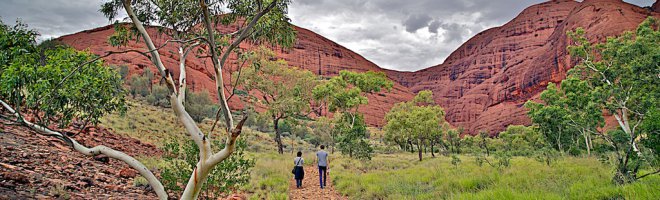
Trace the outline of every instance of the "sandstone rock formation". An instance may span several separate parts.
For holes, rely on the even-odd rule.
[[[593,41],[603,41],[607,37],[617,35],[627,30],[633,30],[648,16],[660,16],[660,14],[619,0],[587,0],[582,2],[568,1],[552,1],[535,5],[527,8],[514,19],[502,26],[489,29],[474,36],[455,51],[442,64],[415,72],[400,72],[390,73],[391,77],[414,92],[427,89],[433,90],[436,102],[446,109],[448,122],[457,127],[464,127],[471,135],[483,131],[495,134],[505,129],[508,124],[531,124],[530,120],[526,116],[527,111],[523,106],[527,100],[537,98],[549,82],[559,82],[565,78],[567,72],[574,62],[567,54],[566,48],[569,43],[566,32],[581,27],[585,28],[588,37]]]
[[[602,41],[607,37],[617,35],[627,30],[632,30],[648,16],[660,17],[660,5],[657,1],[651,8],[646,9],[618,0],[587,0],[580,2],[568,0],[557,0],[530,6],[508,23],[482,32],[467,41],[449,56],[444,63],[416,72],[400,72],[382,69],[359,55],[326,38],[303,28],[296,27],[298,40],[292,49],[273,48],[279,57],[288,61],[291,66],[298,66],[323,76],[332,76],[343,70],[366,71],[370,70],[386,72],[390,78],[397,82],[392,91],[369,95],[369,104],[361,108],[369,125],[383,126],[383,116],[395,103],[410,100],[416,92],[428,89],[433,91],[436,102],[445,108],[447,121],[455,127],[463,127],[472,135],[484,130],[494,135],[510,124],[530,124],[523,105],[528,99],[536,99],[549,82],[560,82],[573,63],[566,51],[569,41],[565,33],[578,27],[584,27],[591,41]],[[78,49],[88,49],[98,55],[110,50],[121,50],[109,45],[106,40],[113,32],[112,26],[107,26],[62,37],[58,39]],[[187,60],[189,85],[196,91],[204,89],[215,95],[210,59],[195,58],[191,55]],[[132,75],[147,69],[155,71],[146,58],[134,53],[110,56],[106,59],[107,63],[118,65],[127,64]],[[178,56],[173,46],[161,49],[165,65],[178,77]],[[239,99],[233,98],[230,102],[231,108],[240,109]],[[157,46],[169,38],[161,35],[154,38]],[[132,42],[127,48],[145,49],[143,44]],[[233,26],[217,28],[223,32],[235,30]],[[229,61],[232,67],[237,66],[236,58],[232,57]],[[243,44],[241,48],[254,48],[253,44]],[[152,35],[157,35],[155,28],[150,28]],[[229,80],[229,74],[225,74],[225,80]]]
[[[360,55],[326,38],[304,28],[296,27],[297,35],[297,41],[291,49],[284,49],[277,47],[272,47],[278,57],[287,61],[290,66],[294,66],[309,70],[320,76],[336,76],[341,70],[362,71],[388,71],[380,68]],[[113,47],[108,43],[107,38],[114,33],[113,25],[98,28],[60,37],[57,39],[79,50],[86,49],[101,56],[108,51],[120,51],[128,49],[139,49],[146,51],[145,44],[133,41],[124,47]],[[360,112],[365,113],[365,121],[370,125],[379,126],[383,125],[383,117],[395,103],[412,99],[414,95],[406,88],[396,82],[391,91],[368,95],[369,104],[360,107]],[[192,54],[187,57],[186,62],[188,68],[187,77],[189,88],[195,91],[206,90],[216,97],[215,82],[213,78],[213,67],[210,59],[195,58]],[[141,74],[145,69],[156,73],[155,69],[147,58],[137,53],[127,53],[125,54],[115,54],[108,57],[104,60],[111,65],[128,65],[130,75]],[[179,71],[178,62],[179,56],[174,45],[167,45],[159,51],[163,60],[164,65],[173,73],[174,77],[178,77]],[[150,27],[149,31],[156,46],[161,46],[170,38],[157,32],[156,28]],[[239,98],[233,98],[229,101],[231,109],[243,109]],[[238,29],[234,26],[220,26],[216,29],[221,32],[231,32]],[[228,59],[229,67],[235,69],[238,65],[237,57],[233,55]],[[243,43],[240,48],[251,49],[257,47],[253,44]],[[225,70],[224,80],[231,81],[229,70]]]

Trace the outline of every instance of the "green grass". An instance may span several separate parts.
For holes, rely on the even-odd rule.
[[[472,156],[460,156],[462,161],[456,168],[451,163],[451,158],[446,157],[428,158],[421,162],[417,161],[414,154],[396,154],[392,155],[378,155],[371,161],[361,162],[343,157],[335,161],[332,175],[338,190],[343,194],[355,199],[623,199],[653,199],[660,196],[660,177],[656,176],[647,178],[632,184],[621,186],[611,184],[611,171],[609,166],[603,164],[592,158],[579,158],[565,157],[552,165],[547,166],[532,159],[519,157],[512,159],[512,166],[501,170],[485,165],[481,167],[477,166]]]
[[[338,191],[352,199],[654,199],[660,195],[660,176],[651,176],[629,185],[617,186],[611,183],[612,170],[610,166],[603,164],[592,158],[565,157],[548,166],[529,158],[516,157],[512,159],[512,167],[504,169],[496,169],[485,164],[481,167],[476,165],[474,157],[468,156],[459,156],[462,161],[457,167],[452,166],[450,157],[425,158],[423,162],[418,161],[415,153],[378,154],[370,161],[350,159],[335,153],[330,156],[331,177]],[[287,147],[284,155],[277,154],[273,133],[264,133],[245,127],[241,137],[248,141],[248,156],[256,158],[256,166],[252,169],[250,182],[241,188],[241,192],[247,194],[250,199],[288,199],[288,189],[291,176],[290,172],[294,156],[292,151],[302,151],[307,165],[313,165],[315,148],[303,141],[286,137],[282,140]],[[182,141],[190,139],[171,109],[150,106],[141,101],[132,100],[128,102],[129,109],[123,117],[117,114],[106,116],[101,120],[101,124],[119,134],[134,138],[160,146],[171,139]],[[149,169],[161,169],[168,164],[157,157],[138,157]],[[199,124],[203,132],[209,132],[212,123],[211,119]],[[374,141],[379,149],[387,149],[388,147]],[[221,128],[216,128],[218,132],[212,137],[219,138]],[[142,184],[143,180],[136,180],[134,184]]]
[[[185,130],[171,109],[148,105],[144,102],[133,100],[127,100],[127,112],[123,115],[115,113],[105,116],[101,119],[100,125],[106,127],[115,133],[126,136],[138,139],[144,142],[152,143],[157,146],[161,147],[164,142],[173,139],[182,140],[187,137]]]
[[[288,199],[288,194],[289,180],[291,176],[290,172],[292,164],[289,163],[290,159],[286,155],[281,155],[274,153],[257,153],[250,155],[256,157],[256,164],[252,171],[250,182],[242,189],[248,193],[250,199],[264,199],[283,200]]]
[[[247,194],[250,199],[288,199],[288,191],[291,167],[293,166],[292,161],[294,157],[291,151],[304,151],[306,160],[311,164],[312,158],[307,158],[313,149],[311,145],[299,139],[283,138],[283,143],[288,146],[285,150],[285,154],[281,155],[277,154],[276,144],[274,140],[274,133],[266,133],[254,130],[249,127],[244,127],[241,137],[248,142],[247,155],[256,159],[256,164],[251,173],[251,179],[249,183],[241,188],[241,192]],[[128,108],[126,115],[112,114],[101,118],[101,125],[120,135],[130,137],[162,147],[164,143],[173,140],[184,141],[190,139],[182,125],[176,117],[171,109],[148,105],[145,101],[129,99],[127,102]],[[141,156],[137,158],[148,168],[154,170],[162,169],[170,165],[159,157]],[[206,133],[210,131],[213,121],[207,119],[198,124],[201,130]],[[218,138],[224,138],[222,127],[216,127],[216,133],[211,137]],[[143,184],[142,176],[135,179],[133,184]]]

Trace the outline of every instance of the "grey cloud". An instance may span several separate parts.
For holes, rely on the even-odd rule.
[[[435,20],[429,24],[428,28],[429,32],[434,33],[436,33],[437,35],[438,31],[439,27],[440,27],[441,23],[440,21]]]
[[[411,33],[416,31],[422,28],[427,26],[432,19],[430,16],[423,14],[416,14],[414,15],[410,15],[402,24],[406,27],[406,31],[411,32]]]
[[[294,24],[318,33],[360,54],[384,68],[412,71],[439,64],[463,42],[479,32],[492,27],[502,25],[512,19],[526,7],[542,2],[542,0],[371,0],[293,0],[289,12]],[[101,26],[109,23],[98,10],[103,0],[1,0],[0,17],[6,23],[13,24],[17,17],[39,31],[42,35],[41,39],[55,37]],[[655,0],[630,0],[629,2],[642,6],[650,6]]]
[[[464,36],[468,34],[469,27],[462,25],[454,23],[450,23],[448,24],[442,24],[438,25],[444,30],[445,30],[445,34],[443,34],[445,43],[446,42],[450,42],[454,41],[459,42],[463,41]]]
[[[0,15],[4,23],[14,24],[17,19],[27,24],[41,33],[41,40],[53,37],[57,37],[66,34],[77,32],[82,30],[94,28],[108,24],[108,20],[98,11],[102,2],[97,0],[79,0],[75,1],[65,0],[32,0],[28,1],[22,0],[9,0],[3,2],[0,8]]]

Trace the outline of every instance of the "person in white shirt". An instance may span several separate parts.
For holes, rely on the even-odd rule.
[[[294,168],[294,177],[296,181],[296,184],[297,188],[301,188],[302,186],[302,181],[304,177],[304,171],[303,167],[304,163],[304,159],[302,157],[302,152],[298,151],[300,152],[297,152],[297,156],[294,160],[295,167]]]
[[[316,153],[318,166],[319,170],[320,186],[322,190],[326,185],[327,174],[328,166],[328,153],[324,151],[325,146],[321,144],[320,149],[322,150],[320,150]]]

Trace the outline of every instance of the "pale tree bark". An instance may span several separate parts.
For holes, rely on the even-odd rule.
[[[33,123],[26,120],[8,104],[1,100],[0,99],[0,104],[22,123],[27,127],[35,131],[40,134],[57,138],[68,144],[70,146],[75,150],[85,155],[92,156],[102,154],[107,156],[124,162],[137,171],[145,178],[156,193],[159,199],[164,200],[168,197],[162,184],[149,169],[140,162],[134,158],[120,151],[101,145],[90,148],[84,146],[78,143],[76,140],[69,137],[56,131],[51,130],[47,128]]]
[[[124,0],[123,5],[127,13],[144,40],[149,50],[151,50],[152,61],[166,81],[170,92],[170,100],[173,109],[176,115],[183,124],[188,133],[195,142],[199,149],[199,161],[194,169],[181,197],[181,199],[196,199],[199,195],[203,184],[206,180],[210,172],[213,167],[227,158],[234,152],[236,140],[241,133],[242,127],[247,118],[246,115],[235,128],[225,93],[222,72],[225,61],[234,48],[237,48],[240,43],[247,38],[258,20],[268,12],[274,8],[278,1],[274,0],[263,10],[260,11],[244,29],[240,31],[240,34],[223,54],[222,60],[218,60],[218,54],[210,15],[208,10],[208,6],[204,0],[200,0],[200,7],[203,11],[204,17],[204,23],[207,33],[207,39],[215,72],[216,85],[220,104],[220,110],[225,118],[227,136],[225,148],[215,154],[212,151],[209,140],[211,135],[210,131],[207,136],[203,134],[197,125],[186,111],[183,104],[185,97],[185,61],[186,51],[181,55],[182,59],[179,66],[181,70],[179,91],[177,92],[174,82],[170,74],[164,66],[157,51],[148,33],[133,11],[130,4],[130,0]],[[181,53],[184,50],[179,49]]]

